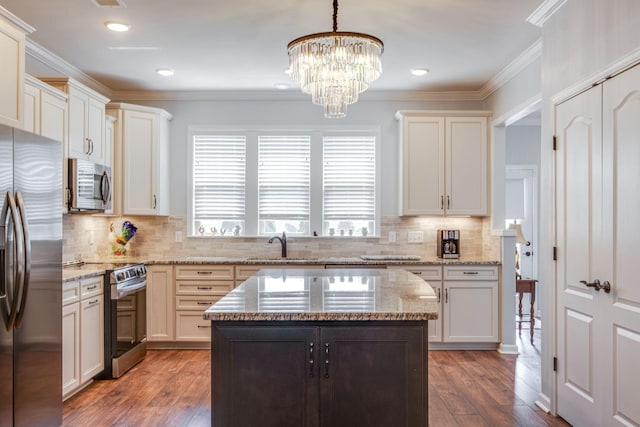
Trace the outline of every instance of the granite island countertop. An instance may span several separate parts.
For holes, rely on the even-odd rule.
[[[344,269],[274,269],[262,269],[205,311],[203,318],[214,321],[382,321],[432,320],[438,318],[438,305],[435,293],[431,286],[418,276],[403,270],[354,268]]]

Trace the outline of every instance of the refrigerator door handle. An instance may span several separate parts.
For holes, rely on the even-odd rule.
[[[31,268],[31,244],[29,236],[27,219],[22,194],[18,191],[16,194],[16,204],[20,215],[24,252],[23,250],[24,260],[24,272],[22,288],[22,294],[20,300],[20,307],[17,312],[16,325],[15,323],[16,328],[20,328],[24,317],[25,306],[27,301],[30,282]]]
[[[19,299],[24,274],[23,265],[20,261],[23,257],[24,250],[23,246],[24,242],[21,231],[21,228],[17,220],[18,218],[15,200],[11,192],[7,192],[5,203],[1,216],[5,231],[4,239],[5,251],[3,262],[5,265],[5,278],[3,287],[6,293],[6,284],[11,273],[13,273],[13,298],[11,302],[5,297],[5,305],[2,310],[4,316],[8,332],[13,328],[16,318]],[[8,271],[9,266],[7,262],[7,252],[13,249],[14,245],[10,243],[7,234],[10,218],[13,225],[13,229],[15,242],[15,255],[12,272]]]

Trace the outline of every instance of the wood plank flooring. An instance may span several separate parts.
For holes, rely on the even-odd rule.
[[[527,332],[518,342],[521,348],[521,356],[503,355],[493,351],[429,351],[429,418],[431,427],[459,427],[482,426],[493,427],[570,426],[563,420],[544,413],[534,403],[540,388],[539,330],[532,346]],[[118,380],[96,380],[87,388],[65,402],[63,409],[63,425],[83,427],[114,426],[210,426],[210,352],[205,350],[165,350],[148,352],[146,359]]]

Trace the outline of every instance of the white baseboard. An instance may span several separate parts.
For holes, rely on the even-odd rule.
[[[539,393],[538,398],[535,402],[535,405],[539,407],[541,409],[546,413],[550,413],[551,402],[549,397],[542,393]]]
[[[499,353],[506,354],[519,354],[519,350],[517,345],[510,345],[500,344],[500,345],[497,350]]]

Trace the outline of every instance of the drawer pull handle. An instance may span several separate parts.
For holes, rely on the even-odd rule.
[[[198,286],[197,289],[200,290],[212,290],[212,287]]]
[[[211,271],[197,271],[197,274],[202,275],[210,275],[214,273]]]
[[[211,327],[210,325],[203,326],[205,325],[197,325],[197,328],[206,328],[204,329],[208,328],[212,328]]]
[[[199,301],[198,300],[197,305],[210,305],[214,304],[211,302]]]
[[[90,302],[89,300],[88,305],[94,305],[98,303],[100,301],[97,299],[91,301]]]
[[[412,271],[413,274],[418,275],[422,275],[422,272],[420,271]]]
[[[480,273],[477,271],[464,271],[463,274],[466,275],[477,275]]]
[[[310,377],[313,378],[314,376],[314,343],[310,341],[309,346],[309,359]]]
[[[87,286],[86,289],[88,290],[92,290],[97,288],[99,286],[97,285],[93,284],[95,285]]]

